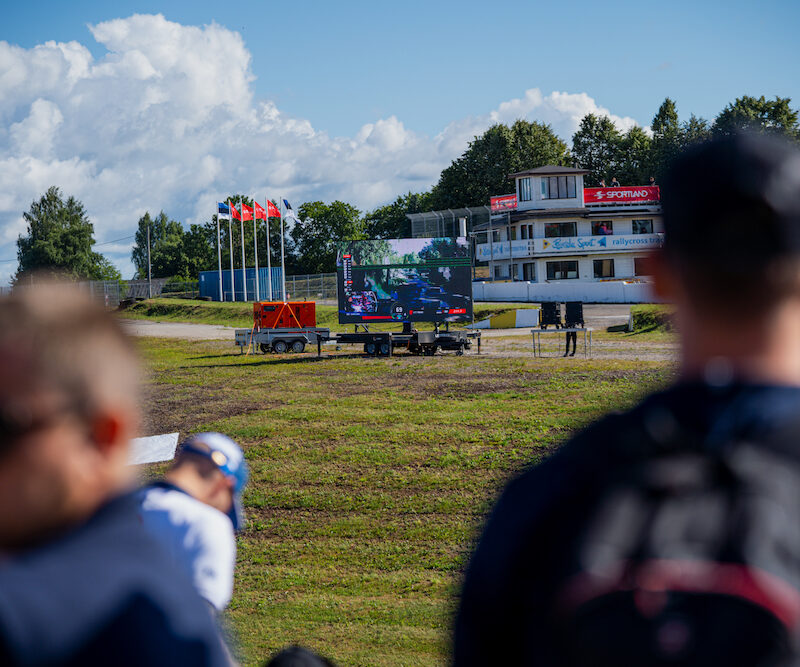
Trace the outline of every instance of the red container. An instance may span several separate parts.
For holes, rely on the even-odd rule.
[[[316,326],[316,319],[315,302],[311,301],[299,302],[271,302],[264,301],[254,303],[254,323],[255,329],[305,328]]]

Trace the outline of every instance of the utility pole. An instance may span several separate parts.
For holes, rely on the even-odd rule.
[[[151,259],[150,224],[148,221],[147,228],[147,252],[148,272],[147,270],[148,278],[148,299],[152,299],[152,293],[151,270]]]

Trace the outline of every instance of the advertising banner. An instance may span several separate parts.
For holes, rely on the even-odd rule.
[[[534,251],[533,240],[519,240],[513,241],[494,242],[492,249],[488,243],[476,245],[476,260],[483,262],[493,260],[513,258],[528,256]]]
[[[516,210],[517,206],[517,199],[515,194],[496,196],[490,197],[490,202],[491,212],[494,213]]]
[[[636,186],[633,187],[584,188],[584,204],[587,206],[604,204],[627,203],[641,203],[656,202],[660,201],[660,188],[657,186]]]
[[[635,235],[614,235],[541,238],[534,239],[535,253],[544,255],[560,253],[565,254],[579,254],[589,251],[601,251],[612,252],[659,248],[663,243],[664,234],[637,234]]]

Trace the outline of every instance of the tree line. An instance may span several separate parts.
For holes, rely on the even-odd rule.
[[[743,96],[730,103],[711,121],[693,115],[682,121],[673,100],[666,98],[651,121],[651,134],[638,125],[621,132],[608,117],[588,114],[581,121],[570,146],[556,135],[548,124],[520,119],[509,125],[497,123],[472,140],[466,150],[441,172],[438,182],[427,192],[402,194],[390,203],[365,213],[347,202],[305,202],[296,211],[299,222],[288,225],[285,238],[287,274],[327,273],[335,270],[336,244],[341,240],[401,238],[411,236],[407,213],[486,205],[492,195],[511,193],[515,188],[510,173],[547,165],[574,166],[589,170],[584,183],[591,187],[615,177],[624,185],[645,185],[652,175],[658,181],[671,161],[690,145],[743,130],[782,134],[800,143],[798,112],[790,107],[791,99]],[[93,228],[81,203],[70,197],[65,201],[54,186],[24,214],[29,231],[18,239],[19,276],[27,271],[49,266],[74,275],[96,279],[118,276],[115,268],[101,255],[93,251]],[[162,211],[155,216],[147,212],[138,222],[132,258],[137,278],[147,277],[147,231],[149,226],[152,276],[196,280],[199,271],[217,269],[217,217],[185,227]],[[230,249],[233,245],[234,266],[241,267],[241,225],[224,221],[220,226],[223,268],[230,266]],[[269,221],[271,264],[280,266],[280,223],[275,217]],[[256,221],[259,266],[266,266],[267,230],[264,221]],[[243,223],[247,265],[253,266],[253,221]],[[228,198],[234,203],[252,205],[250,198],[236,194]]]

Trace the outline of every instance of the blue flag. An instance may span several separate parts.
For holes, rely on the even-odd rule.
[[[227,204],[222,202],[218,202],[218,216],[221,220],[223,218],[230,219],[230,208]]]

